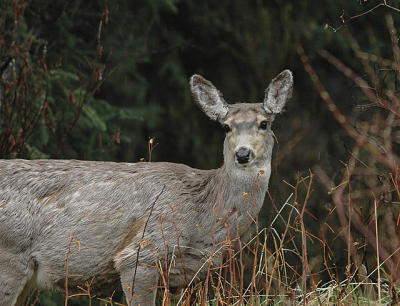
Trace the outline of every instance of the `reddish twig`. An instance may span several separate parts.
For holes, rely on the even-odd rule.
[[[130,298],[129,305],[133,305],[133,294],[135,281],[136,277],[137,269],[139,261],[139,257],[141,249],[141,245],[142,245],[146,229],[151,216],[153,211],[154,206],[158,199],[160,197],[164,190],[166,186],[164,185],[162,189],[158,195],[157,195],[150,208],[150,211],[144,226],[142,234],[141,241],[139,242],[138,249],[137,253],[135,266],[132,283],[130,289]]]
[[[400,13],[400,9],[397,8],[387,4],[386,0],[383,0],[383,3],[380,3],[375,6],[372,8],[359,14],[351,16],[347,19],[344,18],[344,10],[340,17],[342,21],[342,24],[338,27],[336,28],[326,24],[325,28],[329,28],[335,32],[336,32],[342,29],[345,25],[354,20],[369,14],[381,7],[386,7],[390,9],[399,13]]]

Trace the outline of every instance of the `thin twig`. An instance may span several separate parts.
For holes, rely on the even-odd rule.
[[[303,205],[299,218],[300,218],[300,222],[302,237],[302,242],[303,276],[302,280],[303,284],[303,302],[305,306],[307,304],[306,300],[307,288],[307,277],[310,272],[309,269],[308,261],[307,256],[307,237],[306,230],[304,224],[304,214],[307,203],[311,194],[311,188],[313,177],[311,170],[309,170],[310,175],[309,176],[309,181],[308,183],[306,196]]]
[[[381,305],[381,288],[380,265],[379,248],[378,229],[378,223],[377,218],[378,220],[377,210],[376,199],[374,202],[375,224],[376,238],[376,247],[377,267],[378,281],[377,279],[378,293],[378,305]]]
[[[371,13],[380,7],[386,7],[399,13],[400,13],[400,9],[397,8],[387,4],[386,1],[387,0],[384,0],[384,2],[378,4],[372,8],[359,14],[355,15],[352,16],[345,20],[344,19],[342,16],[342,24],[338,27],[336,28],[326,24],[326,27],[331,29],[333,32],[337,32],[342,29],[345,25],[354,20],[369,14]]]
[[[134,273],[132,283],[130,290],[130,298],[129,305],[133,305],[133,294],[136,276],[138,264],[139,262],[139,257],[141,249],[141,247],[144,237],[147,226],[153,211],[154,206],[157,201],[163,192],[166,186],[164,185],[162,189],[158,195],[156,197],[150,208],[150,212],[146,221],[144,227],[142,234],[141,241],[139,242],[136,260]]]

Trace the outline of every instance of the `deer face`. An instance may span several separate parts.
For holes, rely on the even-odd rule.
[[[224,144],[224,155],[225,163],[232,167],[237,167],[241,169],[248,168],[253,165],[261,169],[265,163],[270,163],[272,147],[273,147],[273,133],[271,129],[272,122],[277,114],[281,112],[286,102],[291,96],[293,84],[293,78],[292,74],[289,70],[285,70],[272,80],[265,92],[265,98],[263,103],[239,103],[230,105],[225,102],[220,92],[216,89],[212,83],[197,75],[192,76],[190,82],[192,94],[195,101],[205,114],[212,119],[220,122],[226,132],[226,136]]]
[[[254,164],[260,164],[268,157],[269,149],[273,144],[273,140],[271,126],[273,119],[273,115],[267,114],[261,103],[253,103],[251,104],[245,103],[229,105],[229,111],[225,119],[221,122],[226,134],[224,148],[225,162],[233,162],[236,166],[245,168]]]

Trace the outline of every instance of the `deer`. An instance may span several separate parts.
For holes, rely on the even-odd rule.
[[[190,89],[195,103],[211,119],[220,123],[226,134],[223,146],[223,165],[217,169],[207,170],[195,169],[183,164],[164,162],[140,162],[134,163],[68,160],[40,160],[6,159],[0,160],[0,305],[13,305],[22,303],[21,297],[29,286],[73,291],[80,284],[91,281],[91,290],[104,295],[117,288],[122,292],[128,305],[155,305],[156,295],[160,274],[154,263],[171,257],[178,247],[182,256],[169,266],[169,286],[173,288],[188,286],[188,280],[205,278],[204,262],[212,257],[216,245],[223,243],[229,231],[245,236],[255,216],[261,209],[267,192],[271,171],[271,160],[274,143],[274,136],[271,126],[276,116],[281,113],[288,99],[292,96],[293,76],[291,70],[284,70],[272,80],[265,91],[264,101],[260,103],[227,103],[221,94],[211,82],[199,75],[193,75],[190,79]],[[243,196],[253,191],[254,199],[251,206]]]

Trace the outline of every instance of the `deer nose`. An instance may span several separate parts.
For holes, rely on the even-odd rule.
[[[235,152],[236,158],[236,160],[241,164],[248,163],[250,159],[251,153],[250,149],[249,149],[245,147],[240,147],[236,153]]]

